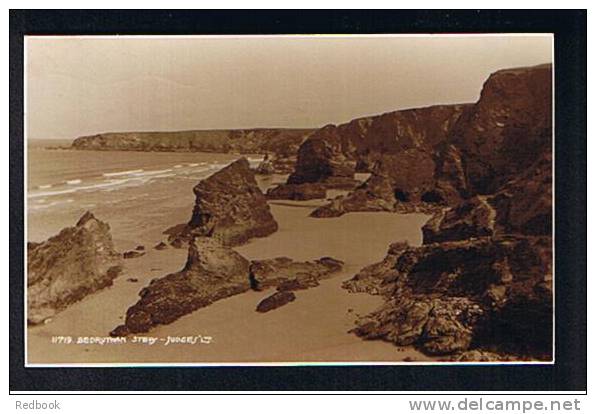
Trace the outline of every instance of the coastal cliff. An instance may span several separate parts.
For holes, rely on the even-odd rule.
[[[272,153],[283,159],[296,154],[300,145],[313,130],[306,129],[263,128],[261,129],[212,130],[202,130],[150,132],[113,132],[81,137],[75,139],[72,144],[72,149],[85,150],[150,151],[159,152],[204,152],[227,153]]]
[[[313,133],[300,148],[294,173],[288,179],[288,184],[298,184],[310,182],[329,182],[332,187],[334,179],[346,177],[353,178],[354,171],[370,172],[375,162],[384,155],[395,155],[411,149],[416,149],[429,151],[446,138],[452,126],[466,107],[466,105],[439,105],[430,107],[396,111],[376,116],[360,118],[339,126],[329,125]]]
[[[449,168],[435,169],[434,176],[446,176],[459,183],[459,201],[456,196],[423,227],[423,246],[413,247],[400,243],[392,245],[383,261],[365,268],[343,286],[351,291],[382,295],[386,302],[376,311],[359,321],[353,332],[364,338],[386,340],[399,346],[414,345],[427,354],[448,356],[460,360],[481,358],[485,360],[533,359],[550,360],[552,356],[553,275],[552,270],[552,129],[551,65],[497,71],[485,82],[479,101],[465,110],[449,134],[448,150],[457,155]],[[339,199],[316,214],[354,211],[367,205],[355,203],[366,190],[369,204],[380,199],[387,202],[387,209],[397,209],[401,203],[392,204],[391,194],[398,195],[394,186],[398,179],[384,180],[374,171],[369,181],[345,198]],[[421,160],[414,160],[409,166],[403,161],[401,171],[420,168]],[[420,188],[425,188],[424,174],[408,180]],[[382,191],[378,197],[370,188],[372,180]],[[400,175],[397,168],[392,173]]]
[[[431,135],[415,134],[416,128],[401,130],[400,146],[394,143],[393,133],[387,135],[384,139],[377,136],[373,142],[389,142],[384,146],[377,144],[364,157],[357,160],[358,165],[369,168],[372,176],[346,196],[341,196],[312,213],[312,217],[335,217],[353,211],[393,211],[406,212],[419,211],[434,212],[443,208],[456,206],[463,200],[477,194],[491,194],[537,160],[543,152],[551,150],[552,125],[551,65],[540,65],[534,67],[500,70],[491,75],[484,84],[478,102],[458,107],[442,124],[429,124],[429,119],[418,116],[418,121],[439,131]],[[316,132],[302,145],[293,176],[302,176],[304,167],[300,160],[302,149],[315,137]]]

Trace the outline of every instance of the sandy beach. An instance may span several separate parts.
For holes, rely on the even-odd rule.
[[[152,246],[165,239],[162,231],[171,226],[189,220],[194,198],[191,190],[196,181],[178,180],[176,187],[166,183],[152,185],[150,195],[143,186],[127,190],[127,201],[111,207],[99,205],[94,214],[110,224],[117,249],[124,251],[143,244],[148,251],[143,257],[126,260],[124,273],[115,280],[113,286],[91,295],[58,314],[44,326],[28,327],[27,349],[29,364],[144,363],[165,363],[356,362],[402,362],[404,358],[419,361],[429,358],[410,348],[399,348],[381,341],[365,341],[348,332],[359,315],[365,315],[381,304],[381,298],[364,294],[353,294],[341,288],[341,282],[350,278],[362,267],[382,259],[389,244],[402,239],[415,246],[421,243],[421,226],[429,217],[421,214],[403,215],[388,213],[352,213],[339,218],[319,219],[308,217],[309,213],[326,200],[314,200],[302,202],[270,201],[271,209],[280,229],[269,237],[255,239],[235,249],[250,260],[286,256],[296,260],[310,260],[329,255],[345,262],[344,269],[315,288],[298,292],[296,301],[266,314],[256,313],[255,306],[272,291],[250,292],[224,299],[181,318],[172,324],[158,327],[142,337],[147,343],[133,343],[134,338],[129,338],[127,343],[77,344],[78,338],[107,337],[110,330],[122,322],[127,308],[137,301],[139,291],[153,279],[180,270],[186,261],[186,249],[153,250]],[[47,226],[36,225],[37,238],[56,233],[62,226],[72,225],[78,216],[57,215]],[[259,184],[264,189],[284,180],[284,176],[277,175],[260,179]],[[171,343],[174,338],[203,337],[195,343]],[[72,337],[73,344],[53,343],[52,338],[57,336]],[[334,198],[336,192],[327,195]]]

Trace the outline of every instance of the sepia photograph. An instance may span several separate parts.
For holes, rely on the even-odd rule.
[[[553,35],[532,33],[456,35],[26,36],[24,45],[26,213],[25,329],[27,366],[87,366],[218,365],[550,363],[554,362],[553,151]]]

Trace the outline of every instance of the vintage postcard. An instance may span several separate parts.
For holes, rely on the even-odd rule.
[[[379,364],[548,363],[554,362],[553,169],[553,34],[476,34],[472,35],[136,36],[26,36],[25,41],[25,244],[26,366],[78,366]]]

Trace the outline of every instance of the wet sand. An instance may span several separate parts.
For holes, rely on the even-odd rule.
[[[174,363],[347,362],[401,362],[405,357],[420,361],[430,359],[410,348],[402,349],[381,341],[365,341],[349,333],[358,315],[365,315],[381,304],[381,298],[365,294],[352,294],[341,288],[342,281],[350,278],[362,267],[382,259],[390,243],[404,239],[413,245],[421,243],[421,227],[429,217],[421,214],[404,215],[388,213],[351,213],[338,218],[314,219],[307,215],[325,200],[301,202],[270,202],[272,212],[279,225],[279,231],[266,238],[255,239],[235,250],[251,259],[285,256],[298,260],[312,260],[326,255],[345,261],[344,270],[312,289],[296,292],[296,300],[286,306],[264,314],[255,312],[256,305],[272,291],[250,292],[222,300],[181,318],[170,325],[159,326],[142,337],[160,338],[153,344],[131,343],[131,337],[126,344],[52,344],[53,336],[71,336],[76,343],[78,337],[106,337],[111,329],[122,323],[127,308],[137,301],[139,291],[152,279],[181,269],[186,259],[186,251],[182,249],[155,250],[151,248],[164,238],[163,229],[187,221],[190,216],[193,200],[191,190],[183,197],[172,197],[174,192],[180,194],[184,189],[171,187],[158,195],[163,199],[130,210],[126,215],[112,212],[97,217],[110,223],[117,248],[123,251],[142,243],[147,249],[147,254],[139,258],[125,260],[125,271],[110,288],[91,295],[55,316],[50,322],[42,326],[28,328],[28,364],[143,363]],[[165,344],[169,337],[202,337],[205,343]],[[261,181],[263,188],[284,178],[277,175]],[[138,282],[129,282],[127,278],[137,278]],[[73,217],[69,219],[70,226],[78,217]]]

